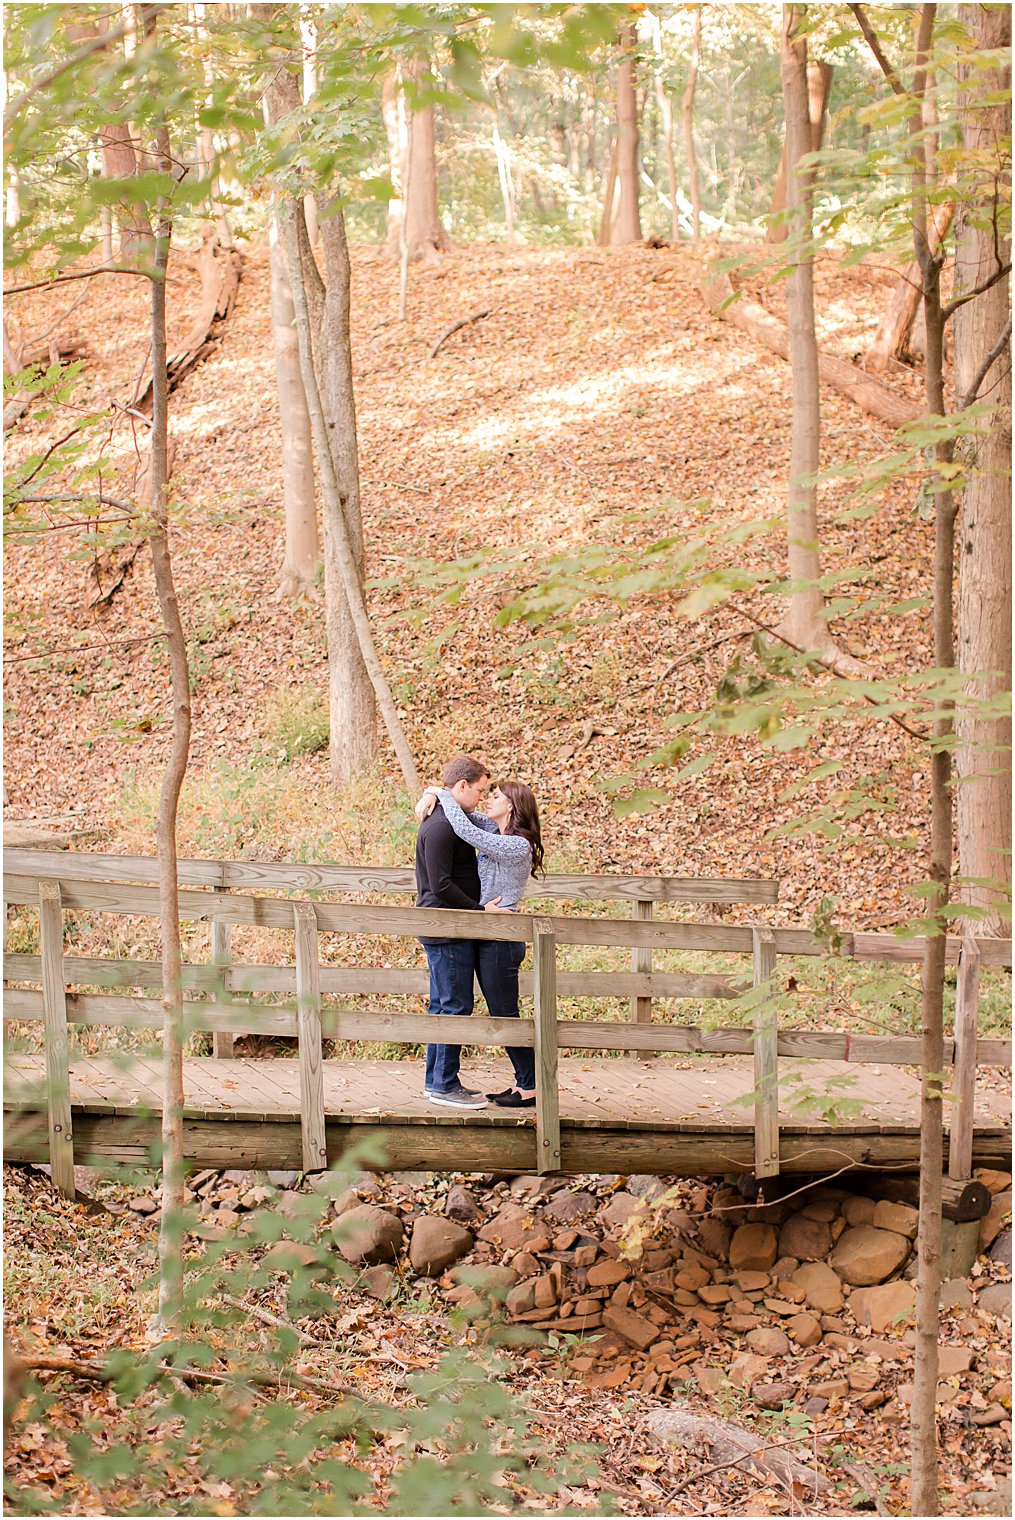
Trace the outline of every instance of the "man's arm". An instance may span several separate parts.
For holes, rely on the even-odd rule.
[[[441,906],[480,911],[480,903],[469,897],[452,878],[454,834],[445,819],[443,828],[430,826],[422,840],[422,850],[428,879],[432,893],[439,898]]]

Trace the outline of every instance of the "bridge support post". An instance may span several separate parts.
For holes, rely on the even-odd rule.
[[[49,1156],[53,1182],[59,1192],[70,1199],[75,1199],[74,1153],[69,1068],[69,1043],[63,958],[63,916],[61,892],[58,882],[42,881],[39,886],[40,948],[45,1034]]]
[[[760,1178],[777,1175],[780,1168],[778,1104],[778,1039],[777,1014],[772,997],[774,989],[770,987],[776,970],[776,951],[774,934],[769,928],[753,929],[753,983],[756,992],[767,987],[769,991],[756,1007],[754,1029],[755,1125],[755,1177]]]
[[[633,1021],[639,1023],[652,1023],[652,997],[635,996],[632,1000],[631,1012]],[[652,949],[647,947],[633,947],[631,958],[632,971],[636,973],[650,973],[652,969]],[[639,900],[635,903],[634,920],[639,921],[651,920],[653,916],[653,902],[649,900]],[[656,1053],[648,1051],[638,1052],[638,1058],[643,1061],[652,1061]]]
[[[972,936],[965,936],[961,944],[958,973],[955,1019],[953,1098],[950,1117],[948,1176],[954,1180],[969,1180],[972,1174],[972,1162],[977,1054],[981,950]]]
[[[560,1171],[561,1147],[559,1113],[556,966],[556,935],[548,925],[536,920],[533,927],[535,1077],[536,1083],[536,1170],[539,1175]]]
[[[293,907],[296,936],[296,978],[301,1130],[303,1170],[307,1172],[326,1170],[328,1166],[324,1098],[320,974],[317,919],[313,904],[296,902]]]
[[[227,981],[227,969],[231,960],[231,925],[214,919],[211,922],[211,953],[213,966],[221,972],[222,1002],[228,1002]],[[213,1057],[218,1058],[233,1058],[235,1035],[231,1031],[215,1030],[213,1034]]]

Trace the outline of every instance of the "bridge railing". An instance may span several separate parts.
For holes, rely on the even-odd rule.
[[[559,1049],[751,1054],[755,1063],[754,1159],[757,1176],[770,1176],[779,1170],[778,1059],[783,1056],[910,1065],[921,1059],[918,1038],[778,1029],[773,990],[778,955],[826,955],[827,946],[806,929],[521,914],[505,915],[242,895],[218,886],[224,866],[236,867],[244,884],[266,869],[290,872],[284,886],[295,891],[292,874],[306,872],[315,889],[405,892],[410,873],[333,867],[264,867],[242,863],[183,862],[180,880],[192,879],[211,865],[220,876],[180,891],[180,919],[211,922],[214,964],[184,967],[187,1023],[221,1038],[244,1030],[298,1037],[304,1167],[313,1171],[327,1164],[322,1040],[425,1043],[435,1035],[432,1017],[324,1004],[325,993],[375,991],[415,993],[425,985],[414,972],[322,966],[320,933],[524,941],[533,945],[533,1019],[441,1018],[440,1041],[480,1047],[533,1046],[536,1052],[535,1170],[546,1173],[560,1168],[560,1129],[557,1063]],[[4,1019],[44,1021],[50,1156],[57,1185],[74,1190],[67,1023],[159,1028],[164,1014],[158,998],[67,991],[75,985],[158,986],[161,973],[157,962],[65,955],[64,911],[150,917],[160,914],[157,888],[123,879],[128,870],[154,878],[157,861],[10,850],[4,880],[4,900],[40,910],[40,955],[5,955]],[[636,1022],[559,1020],[558,995],[626,996],[632,980],[628,973],[559,973],[556,954],[561,944],[629,947],[632,951],[689,950],[751,956],[751,982],[673,973],[634,973],[637,1003],[655,996],[734,998],[753,987],[753,1028],[703,1029],[697,1026],[651,1025],[636,1006]],[[945,1044],[956,1102],[949,1154],[949,1173],[959,1179],[970,1176],[976,1065],[1011,1065],[1011,1042],[978,1038],[979,966],[1011,966],[1011,941],[968,937],[947,942],[947,959],[959,965],[955,1038]],[[228,965],[228,929],[237,925],[291,930],[295,937],[295,966]],[[837,954],[862,961],[919,962],[925,942],[889,934],[841,934]],[[295,994],[295,1008],[228,1001],[237,992],[256,995]],[[633,879],[640,893],[653,883],[669,891],[673,878],[610,878],[604,899]],[[555,878],[569,887],[590,878]],[[120,874],[117,880],[99,879],[91,873]],[[364,884],[387,877],[383,889]],[[382,986],[361,979],[383,975]]]

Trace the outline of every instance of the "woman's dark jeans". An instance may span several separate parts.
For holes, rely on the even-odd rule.
[[[519,991],[518,972],[526,952],[525,942],[503,941],[476,941],[476,972],[482,994],[492,1017],[519,1017]],[[535,1086],[535,1054],[533,1048],[508,1048],[507,1053],[512,1063],[516,1087],[530,1092]]]

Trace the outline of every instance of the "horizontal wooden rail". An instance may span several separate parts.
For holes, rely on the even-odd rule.
[[[575,1050],[639,1050],[669,1053],[753,1054],[755,1046],[754,1030],[747,1028],[703,1029],[697,1026],[661,1024],[639,1025],[613,1020],[595,1022],[559,1020],[558,1045]],[[778,1056],[895,1065],[919,1065],[921,1046],[919,1037],[869,1035],[791,1029],[778,1031]],[[320,1008],[323,1036],[353,1042],[426,1043],[434,1037],[432,1016],[324,1005]],[[296,1036],[296,1008],[241,1003],[189,1002],[184,1005],[185,1021],[192,1031],[218,1030]],[[162,1027],[162,1005],[158,999],[67,993],[67,1022],[154,1029]],[[479,1048],[509,1045],[524,1047],[533,1045],[532,1020],[496,1019],[475,1015],[468,1018],[441,1017],[440,1031],[443,1043],[461,1043]],[[27,989],[5,989],[5,1019],[29,1022],[43,1018],[42,991]],[[976,1045],[976,1065],[1011,1067],[1012,1041],[980,1038]],[[945,1060],[952,1062],[954,1041],[945,1040]]]
[[[320,890],[355,892],[361,894],[416,893],[415,873],[411,868],[361,867],[318,864],[207,860],[181,860],[177,869],[181,887],[211,887],[221,890],[258,889],[278,892]],[[529,895],[537,899],[645,901],[772,905],[778,900],[779,881],[770,879],[733,879],[574,874],[549,874],[532,882]],[[56,880],[87,880],[114,883],[158,884],[158,862],[154,858],[12,848],[5,852],[5,866],[9,872]]]
[[[749,985],[718,976],[690,973],[570,972],[558,972],[558,995],[575,997],[736,999]],[[239,962],[224,968],[205,963],[183,966],[182,983],[185,990],[224,990],[235,993],[271,994],[296,992],[296,968]],[[321,965],[321,989],[324,994],[360,994],[425,995],[430,987],[426,970],[380,967],[330,967]],[[112,987],[162,987],[162,970],[159,962],[95,957],[65,957],[64,966],[69,985]],[[40,977],[40,957],[9,953],[3,960],[3,975],[6,982],[37,982]],[[533,973],[520,972],[520,990],[524,996],[532,995]]]
[[[534,920],[530,914],[494,915],[476,912],[353,904],[312,904],[319,931],[379,935],[532,942]],[[549,917],[541,920],[560,943],[753,954],[752,927],[675,922]],[[179,907],[180,919],[192,921],[216,920],[234,925],[292,929],[292,903],[287,899],[180,890]],[[121,886],[60,878],[63,908],[142,917],[159,917],[158,889],[145,886]],[[887,934],[842,934],[839,953],[851,959],[911,963],[922,961],[924,940]],[[807,930],[780,928],[772,930],[777,955],[828,955],[827,944]],[[4,873],[4,895],[6,902],[33,905],[38,902],[38,881],[31,877]],[[982,965],[1011,966],[1011,940],[985,938],[977,940]],[[952,937],[947,941],[946,958],[957,965],[962,940]]]

